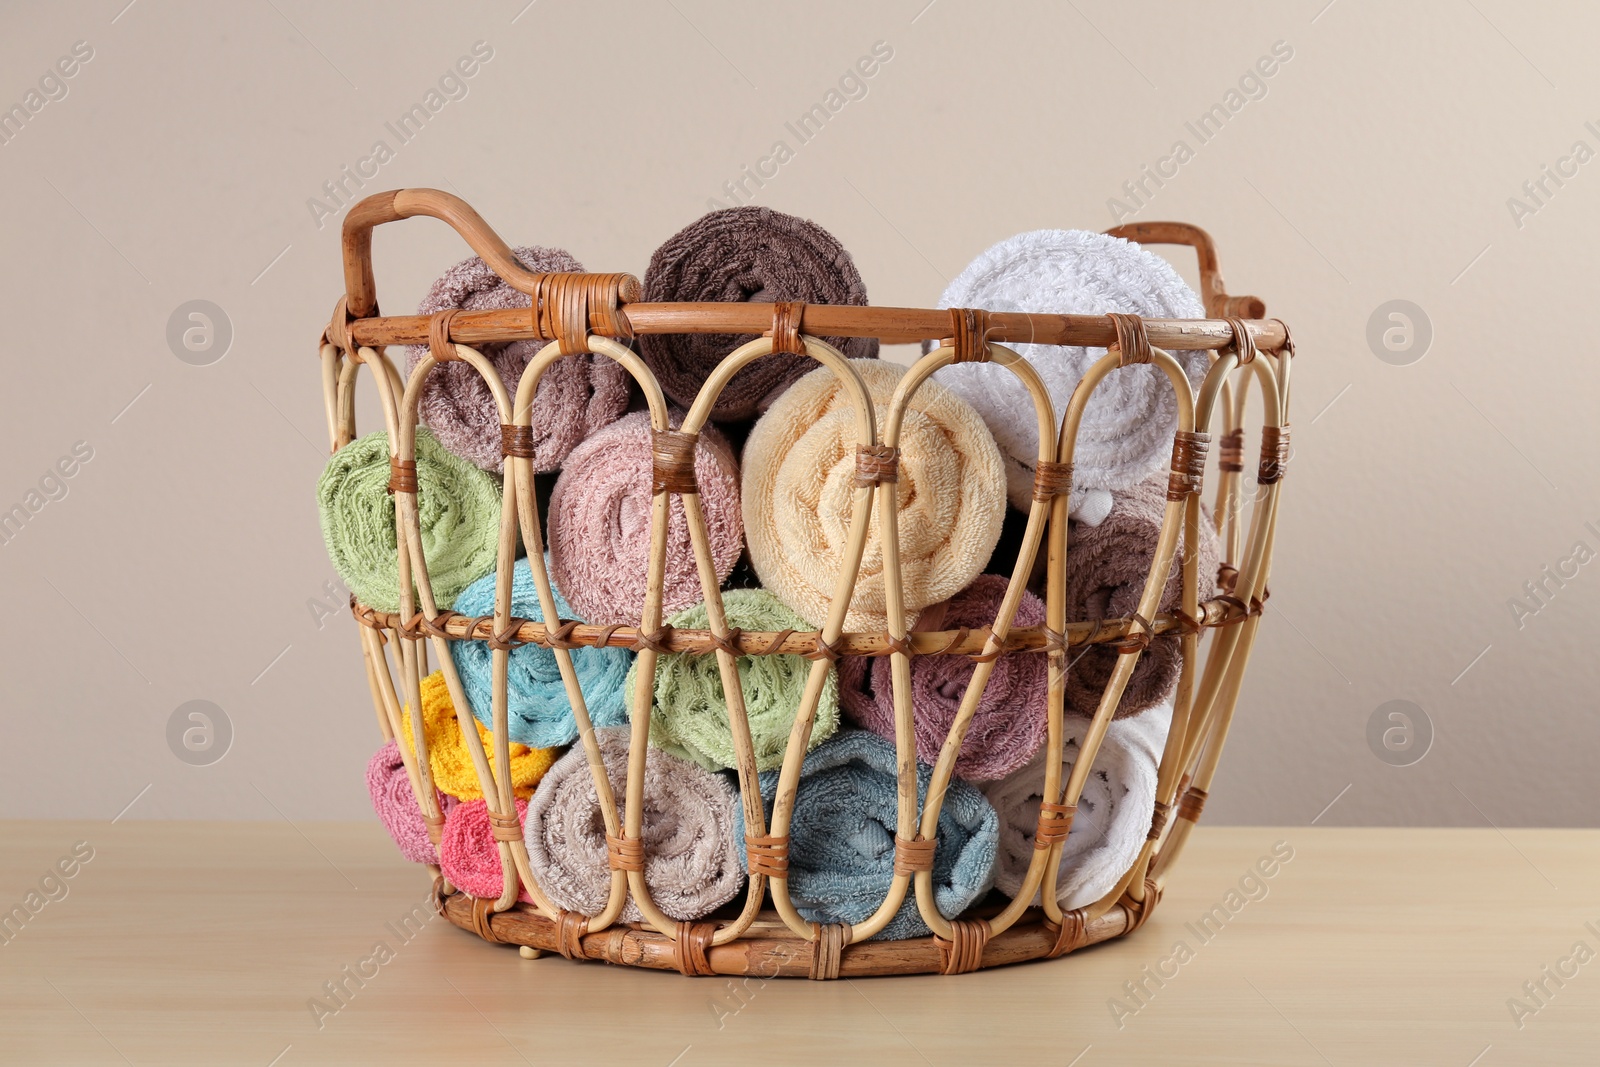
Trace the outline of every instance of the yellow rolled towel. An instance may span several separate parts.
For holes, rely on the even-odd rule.
[[[742,504],[751,561],[763,585],[809,623],[819,627],[825,620],[847,542],[856,474],[856,430],[852,399],[830,369],[820,368],[797,381],[766,412],[751,431],[743,453]],[[999,449],[978,413],[949,389],[928,380],[916,392],[902,422],[898,483],[899,541],[908,625],[920,609],[954,596],[982,572],[998,541],[1006,505],[1006,480]],[[876,511],[845,624],[847,630],[881,631],[887,623],[882,555]],[[880,429],[888,415],[888,403],[906,368],[878,360],[851,361],[871,393]]]
[[[435,671],[420,682],[423,724],[435,786],[442,792],[464,801],[483,799],[483,792],[442,673]],[[560,750],[551,748],[532,748],[512,742],[509,749],[514,795],[525,800],[560,754]],[[492,767],[494,761],[493,734],[479,723],[473,721]],[[400,717],[405,745],[415,754],[409,709]]]

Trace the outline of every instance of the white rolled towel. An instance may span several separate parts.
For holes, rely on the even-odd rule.
[[[1112,722],[1097,754],[1095,763],[1083,790],[1069,836],[1063,844],[1056,886],[1059,905],[1065,911],[1092,903],[1114,888],[1136,859],[1146,839],[1153,814],[1158,766],[1174,709],[1170,700],[1140,716]],[[1001,816],[995,885],[1001,892],[1014,897],[1020,889],[1033,853],[1047,754],[1042,748],[1027,765],[1005,778],[979,786]],[[1078,755],[1080,739],[1090,720],[1069,716],[1062,758],[1064,784]],[[1036,892],[1033,904],[1041,903]]]
[[[1204,318],[1203,304],[1169,263],[1137,244],[1103,234],[1076,230],[1039,230],[1016,235],[988,249],[969,264],[941,295],[940,306],[1037,313],[1074,314],[1130,313],[1152,318]],[[1117,370],[1098,387],[1086,410],[1078,437],[1071,508],[1075,518],[1095,526],[1110,511],[1111,493],[1140,483],[1169,460],[1177,409],[1168,379],[1158,368],[1146,365]],[[1039,447],[1037,421],[1028,391],[1010,370],[991,364],[970,363],[944,368],[934,376],[980,411],[1005,457],[1009,499],[1014,507],[1028,508]],[[1059,426],[1075,385],[1106,349],[1017,343],[1013,347],[1038,371],[1051,396]],[[1173,352],[1196,388],[1210,363],[1208,352]]]

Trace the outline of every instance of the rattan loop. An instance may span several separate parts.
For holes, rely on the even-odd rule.
[[[513,808],[509,814],[501,814],[492,811],[488,812],[493,840],[511,842],[523,840],[523,832],[521,824]]]
[[[1114,346],[1118,353],[1120,368],[1136,364],[1147,364],[1153,362],[1153,353],[1143,319],[1136,315],[1120,313],[1109,313],[1107,317],[1116,331],[1118,339]]]
[[[1219,470],[1226,472],[1242,472],[1244,468],[1243,463],[1244,428],[1235,428],[1224,433],[1219,440]]]
[[[710,963],[708,957],[712,939],[717,927],[715,923],[703,923],[680,921],[676,926],[673,959],[679,970],[685,977],[710,976],[716,973]]]
[[[1055,929],[1055,939],[1051,948],[1047,953],[1047,958],[1055,958],[1081,947],[1087,943],[1087,917],[1084,909],[1074,909],[1063,913],[1061,924],[1054,924],[1047,921],[1044,925],[1046,930]]]
[[[1257,354],[1257,347],[1253,336],[1249,328],[1243,320],[1231,317],[1226,319],[1233,333],[1233,348],[1238,356],[1238,365],[1243,366],[1253,362]]]
[[[1124,895],[1120,901],[1128,916],[1128,925],[1123,932],[1124,936],[1137,930],[1147,921],[1160,901],[1162,891],[1160,885],[1152,878],[1147,878],[1144,884],[1144,897],[1142,901],[1135,901],[1132,897]]]
[[[1142,652],[1148,648],[1153,636],[1153,625],[1139,613],[1135,612],[1130,615],[1127,634],[1119,640],[1111,643],[1111,647],[1123,654]]]
[[[1182,794],[1178,801],[1176,814],[1178,818],[1194,823],[1198,821],[1208,797],[1207,791],[1191,784]]]
[[[348,296],[341,296],[337,301],[329,324],[324,333],[324,340],[342,350],[344,354],[353,358],[357,352],[357,345],[350,326],[357,319],[348,312]],[[379,314],[375,305],[371,313],[375,316]]]
[[[987,339],[989,330],[989,313],[983,309],[965,308],[951,308],[950,313],[952,328],[952,336],[948,344],[953,348],[951,363],[988,362],[990,357]]]
[[[561,910],[556,926],[556,949],[567,959],[585,959],[586,955],[582,942],[587,931],[589,918],[580,912]]]
[[[789,838],[785,836],[780,837],[747,835],[745,839],[749,872],[752,876],[759,875],[774,878],[787,878],[789,862]]]
[[[1150,829],[1147,834],[1147,840],[1154,841],[1159,840],[1169,819],[1171,809],[1170,805],[1157,800],[1154,805]]]
[[[493,907],[495,901],[491,898],[472,898],[470,915],[473,929],[482,939],[494,943],[501,943],[502,939],[493,931],[492,920],[495,914]]]
[[[532,459],[535,454],[536,441],[532,427],[514,424],[501,424],[501,445],[502,455],[506,457]]]
[[[833,645],[824,641],[821,632],[817,632],[814,636],[814,645],[813,649],[800,653],[805,658],[812,660],[825,660],[831,663],[836,661],[841,655],[837,640]]]
[[[698,435],[670,429],[652,431],[652,491],[656,493],[665,492],[680,494],[693,494],[698,492],[695,470],[695,453]]]
[[[437,362],[459,361],[460,357],[449,337],[450,324],[460,309],[451,308],[432,314],[429,319],[429,352]]]
[[[802,355],[806,352],[799,330],[806,304],[798,301],[782,301],[773,304],[773,324],[771,332],[773,353]]]
[[[669,643],[673,629],[670,624],[664,624],[652,633],[639,632],[635,637],[631,646],[636,653],[648,650],[664,654],[670,652]]]

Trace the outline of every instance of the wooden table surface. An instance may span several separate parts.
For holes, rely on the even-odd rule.
[[[434,918],[413,935],[400,924],[429,889],[425,873],[400,861],[377,824],[124,823],[0,822],[0,909],[38,909],[0,932],[0,1063],[35,1064],[541,1064],[594,1063],[681,1067],[709,1064],[1116,1064],[1418,1065],[1597,1064],[1600,1053],[1600,831],[1200,828],[1151,922],[1136,935],[1060,959],[967,975],[834,981],[695,979],[551,957],[529,961]],[[367,959],[368,978],[339,1005],[324,988]]]

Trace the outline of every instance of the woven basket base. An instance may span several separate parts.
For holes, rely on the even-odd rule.
[[[764,911],[740,939],[711,948],[705,958],[716,975],[811,978],[813,944],[795,935],[773,911]],[[525,946],[553,953],[561,951],[557,925],[522,903],[503,913],[484,913],[469,895],[456,892],[437,902],[441,913],[455,925],[492,942]],[[899,941],[868,941],[844,947],[839,955],[838,978],[941,972],[942,954],[934,938],[926,937]],[[582,937],[583,958],[621,965],[671,971],[680,971],[674,940],[640,924],[620,924]],[[979,967],[988,968],[1046,958],[1056,942],[1056,927],[1045,924],[1042,911],[1029,910],[1018,923],[987,942]],[[1120,904],[1085,925],[1083,945],[1094,944],[1123,935],[1129,928],[1129,913]]]

